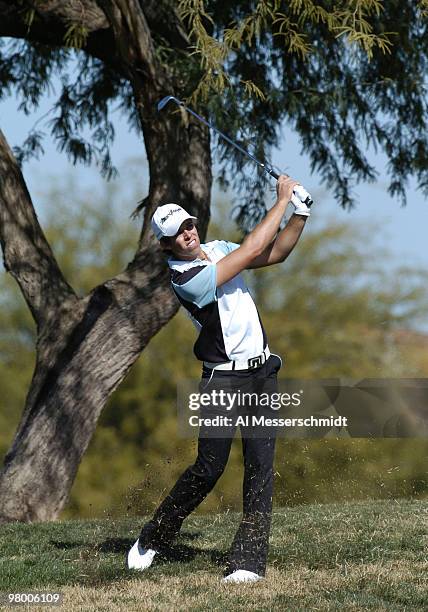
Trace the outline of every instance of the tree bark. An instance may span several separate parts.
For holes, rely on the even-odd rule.
[[[156,204],[174,200],[185,204],[186,208],[201,219],[201,234],[203,238],[208,223],[211,182],[211,166],[209,134],[204,127],[177,114],[157,115],[155,102],[167,93],[174,93],[168,76],[156,60],[147,20],[138,2],[118,0],[94,2],[79,0],[79,6],[87,8],[92,20],[86,50],[107,61],[128,78],[133,88],[137,112],[141,122],[150,170],[149,194],[144,201],[144,219],[140,238],[134,259],[123,272],[99,286],[83,298],[78,297],[64,278],[40,227],[20,170],[4,138],[0,132],[0,238],[6,267],[18,283],[37,325],[36,365],[21,421],[0,473],[0,522],[53,520],[65,505],[80,462],[94,432],[99,416],[109,397],[121,382],[148,342],[177,311],[178,303],[170,288],[168,272],[164,257],[150,229],[149,220]],[[31,29],[31,37],[40,41],[58,45],[65,23],[70,24],[71,10],[78,5],[74,0],[69,2],[36,2],[38,21]],[[6,3],[0,2],[1,35],[23,36],[21,20]],[[105,49],[97,42],[107,38],[115,46]],[[50,23],[49,34],[41,24],[45,19]]]

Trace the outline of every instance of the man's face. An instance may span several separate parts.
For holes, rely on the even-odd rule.
[[[163,242],[163,245],[171,250],[176,258],[182,260],[193,260],[200,254],[200,242],[198,233],[194,221],[191,219],[186,219],[181,225],[179,230],[176,235],[169,238],[167,243]]]

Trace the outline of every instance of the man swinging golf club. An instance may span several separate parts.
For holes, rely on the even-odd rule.
[[[284,261],[298,242],[311,209],[292,193],[298,182],[282,174],[277,180],[277,201],[261,221],[240,245],[218,239],[201,245],[194,218],[180,206],[172,203],[159,206],[152,217],[152,228],[163,249],[167,252],[173,290],[193,321],[199,333],[194,349],[196,357],[203,362],[201,387],[206,391],[212,384],[227,383],[229,389],[274,393],[277,388],[277,373],[281,366],[281,358],[270,353],[265,332],[256,307],[241,275],[243,270],[265,267]],[[229,552],[224,582],[255,582],[265,575],[272,505],[275,434],[264,437],[242,437],[245,470],[243,488],[243,516]],[[228,459],[233,435],[225,437],[206,437],[200,429],[198,444],[198,453],[195,463],[184,472],[156,511],[152,519],[144,525],[139,538],[128,553],[128,568],[138,570],[149,568],[158,552],[170,546],[177,535],[185,518],[204,500],[222,474]],[[296,208],[285,228],[278,231],[289,201]]]

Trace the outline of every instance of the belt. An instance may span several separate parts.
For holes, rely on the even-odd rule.
[[[210,369],[217,370],[234,370],[232,371],[241,370],[255,369],[263,365],[267,361],[270,356],[270,352],[268,347],[259,355],[251,358],[247,360],[237,361],[230,361],[222,363],[208,362],[204,361],[204,366]]]

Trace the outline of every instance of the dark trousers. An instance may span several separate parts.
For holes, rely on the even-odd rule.
[[[241,427],[244,464],[243,499],[243,517],[235,536],[229,554],[226,573],[230,573],[237,569],[244,569],[264,576],[266,566],[272,507],[273,481],[273,466],[275,443],[274,431],[262,438],[254,431],[244,431]],[[228,437],[204,437],[205,431],[201,429],[198,442],[198,455],[195,463],[182,474],[173,488],[161,504],[150,521],[144,525],[139,539],[142,546],[156,549],[168,547],[178,533],[184,520],[205,498],[212,489],[223,472],[228,460],[234,432],[228,432]],[[235,372],[215,371],[211,380],[207,383],[210,372],[204,371],[201,386],[205,393],[214,386],[234,391],[265,393],[273,393],[277,391],[277,373],[281,365],[280,359],[272,355],[265,364],[256,370]]]

